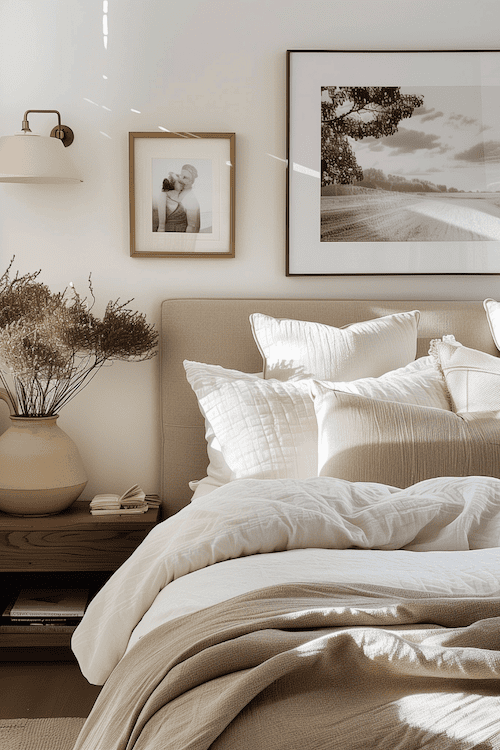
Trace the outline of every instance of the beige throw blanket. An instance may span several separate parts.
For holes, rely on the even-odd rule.
[[[423,593],[366,586],[342,586],[310,583],[276,586],[256,591],[168,623],[151,632],[124,657],[105,684],[74,750],[288,750],[384,750],[500,748],[500,597],[436,598]]]

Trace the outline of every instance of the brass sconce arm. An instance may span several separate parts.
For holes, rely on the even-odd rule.
[[[61,117],[59,111],[55,110],[27,110],[24,115],[22,126],[22,131],[25,133],[32,132],[29,126],[28,114],[33,113],[52,113],[57,115],[58,121],[58,125],[52,129],[50,136],[60,139],[65,147],[70,146],[74,139],[74,134],[71,128],[61,124]]]

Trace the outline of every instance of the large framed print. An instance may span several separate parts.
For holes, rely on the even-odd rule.
[[[130,132],[129,140],[130,255],[134,257],[235,257],[235,133]]]
[[[319,275],[500,274],[500,51],[471,51],[373,52],[288,50],[287,55],[287,195],[286,272],[288,276]]]

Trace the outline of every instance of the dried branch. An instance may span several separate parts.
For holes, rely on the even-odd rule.
[[[94,289],[89,275],[89,289],[92,300],[91,306],[72,286],[61,293],[54,293],[37,279],[41,271],[10,277],[14,257],[0,279],[0,382],[12,400],[17,414],[24,416],[47,416],[55,414],[90,382],[102,366],[115,360],[142,361],[150,359],[157,354],[158,334],[153,325],[148,324],[144,314],[130,310],[127,306],[131,301],[120,303],[119,299],[108,303],[102,320],[92,313],[95,302]]]

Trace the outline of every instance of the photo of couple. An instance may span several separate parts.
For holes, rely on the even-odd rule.
[[[193,160],[197,163],[176,164],[178,160],[154,159],[153,172],[153,232],[197,233],[204,232],[212,232],[211,191],[211,160]]]
[[[221,256],[234,257],[235,134],[229,133],[173,133],[168,131],[159,133],[139,132],[129,134],[130,252],[132,257],[204,257]]]

